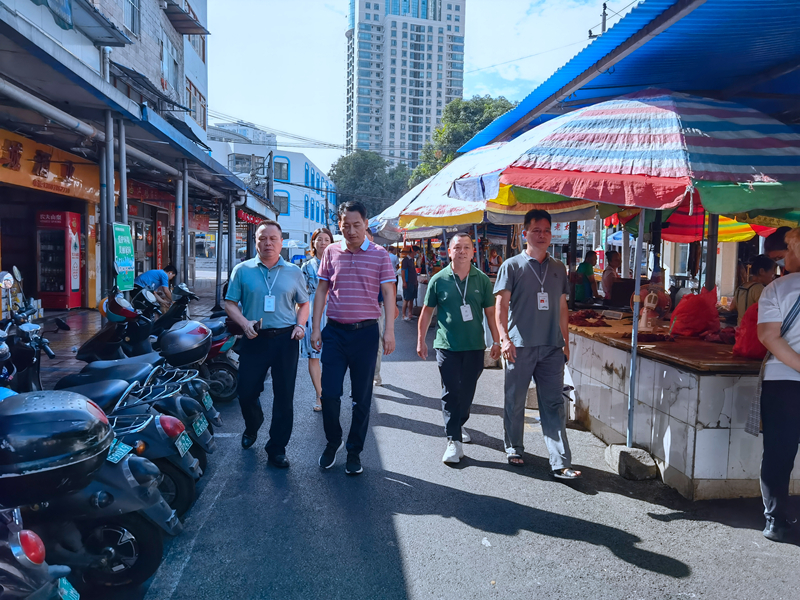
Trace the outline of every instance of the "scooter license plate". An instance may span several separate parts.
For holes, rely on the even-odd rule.
[[[211,397],[209,393],[206,393],[204,396],[202,401],[205,409],[210,410],[213,406],[213,402]]]
[[[80,600],[80,595],[78,592],[66,578],[60,578],[58,581],[58,597],[62,600]]]
[[[133,448],[119,440],[115,439],[112,443],[107,456],[107,460],[115,464],[119,463],[127,454],[131,452]]]
[[[177,449],[181,457],[183,457],[193,444],[192,440],[186,431],[183,431],[174,442]]]
[[[205,432],[208,427],[208,422],[205,415],[201,414],[193,423],[192,425],[196,435],[200,436]]]
[[[239,367],[239,357],[238,353],[234,352],[233,350],[229,350],[227,354],[228,358],[234,366],[234,367],[238,369]]]

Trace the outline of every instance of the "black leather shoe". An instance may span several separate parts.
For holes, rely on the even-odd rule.
[[[290,464],[286,456],[282,454],[268,457],[268,463],[278,468],[289,468]]]
[[[257,434],[251,435],[247,433],[242,433],[241,444],[244,449],[248,449],[253,446],[253,445],[257,439]]]

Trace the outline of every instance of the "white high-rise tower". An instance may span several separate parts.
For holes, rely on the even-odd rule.
[[[404,163],[412,169],[418,165],[423,144],[430,141],[434,130],[441,122],[444,106],[463,94],[465,0],[380,0],[376,2],[364,0],[350,0],[348,31],[346,144],[348,152],[358,149],[370,150],[380,154],[393,165]]]

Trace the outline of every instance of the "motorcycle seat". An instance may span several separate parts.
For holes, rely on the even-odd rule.
[[[225,323],[226,319],[225,316],[220,318],[216,318],[204,319],[201,323],[210,329],[213,337],[218,336],[222,334],[226,331],[226,327]]]
[[[126,381],[118,380],[108,380],[105,381],[75,386],[67,388],[62,388],[62,391],[68,391],[80,394],[88,398],[94,402],[105,412],[110,412],[121,397],[129,385]]]
[[[81,372],[87,372],[102,371],[122,365],[136,364],[140,364],[144,363],[153,366],[159,366],[165,363],[164,358],[157,352],[152,352],[147,354],[119,359],[110,360],[96,361],[89,363],[83,368]]]
[[[57,382],[55,386],[56,390],[87,384],[91,384],[113,380],[121,380],[131,383],[135,381],[143,383],[151,373],[154,367],[146,363],[135,363],[133,364],[124,364],[110,367],[103,370],[97,369],[92,371],[76,373],[66,376]]]

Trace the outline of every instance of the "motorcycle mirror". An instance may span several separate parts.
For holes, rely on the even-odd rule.
[[[154,293],[148,290],[143,290],[143,295],[146,301],[150,303],[151,304],[158,304],[158,301]]]
[[[56,326],[56,331],[62,330],[63,331],[70,331],[71,329],[69,325],[62,319],[57,317],[54,321],[54,322]]]
[[[11,273],[5,271],[1,271],[0,274],[0,286],[4,289],[11,289],[14,285],[14,278]]]
[[[15,264],[12,268],[13,276],[16,281],[21,283],[23,280],[22,274],[16,265]]]

